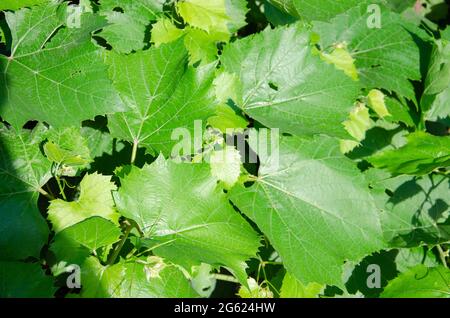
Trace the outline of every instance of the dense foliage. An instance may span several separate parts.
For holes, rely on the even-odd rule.
[[[328,297],[450,297],[449,249],[450,245],[450,35],[448,5],[440,0],[117,0],[1,0],[0,25],[0,297]]]

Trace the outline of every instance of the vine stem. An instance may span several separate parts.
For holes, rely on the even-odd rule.
[[[135,139],[133,143],[132,153],[131,158],[131,164],[135,164],[134,163],[136,159],[138,146],[138,140]]]
[[[111,257],[108,262],[108,265],[113,265],[119,255],[133,227],[128,221],[125,221],[124,224],[126,225],[126,229],[124,234],[121,240],[117,246],[116,247]]]
[[[235,277],[227,275],[221,274],[220,274],[214,273],[216,274],[212,274],[212,277],[218,280],[229,282],[235,283],[239,283],[239,282]]]
[[[57,182],[60,192],[60,193],[65,201],[67,201],[67,198],[64,192],[64,189],[62,185],[61,186],[61,181],[58,175],[56,174],[55,173],[55,178]]]
[[[55,198],[50,194],[48,192],[41,188],[37,189],[38,192],[43,195],[50,200],[54,200]]]
[[[435,246],[437,247],[439,254],[440,258],[445,268],[448,268],[446,260],[446,257],[448,252],[449,251],[445,252],[444,251],[440,245],[439,244]]]

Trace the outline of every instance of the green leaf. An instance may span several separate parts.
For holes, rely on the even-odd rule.
[[[217,107],[216,111],[216,115],[208,118],[208,124],[215,128],[219,129],[223,133],[231,132],[229,130],[242,130],[246,128],[249,123],[242,117],[237,115],[233,109],[227,105],[222,104]]]
[[[209,33],[211,31],[224,34],[225,36],[235,32],[246,24],[245,20],[245,16],[248,10],[246,6],[246,1],[242,0],[212,0],[208,1],[198,0],[184,0],[177,2],[176,6],[178,12],[185,22],[192,26],[203,30]]]
[[[33,131],[25,130],[17,131],[12,128],[8,129],[0,123],[0,233],[3,233],[0,237],[0,260],[17,260],[24,259],[30,256],[38,257],[41,249],[48,239],[49,229],[37,206],[38,193],[51,177],[50,170],[50,163],[41,152],[39,147],[47,130],[43,125],[38,125]]]
[[[155,153],[162,152],[167,155],[171,153],[172,147],[178,142],[171,139],[173,133],[176,128],[186,128],[193,136],[195,120],[204,120],[201,125],[206,126],[206,119],[214,114],[214,92],[212,86],[215,65],[213,64],[198,68],[187,67],[187,54],[182,41],[178,41],[127,56],[111,53],[108,57],[108,63],[111,67],[111,74],[116,88],[119,92],[125,104],[130,107],[130,111],[110,116],[108,125],[113,136],[122,139],[137,143]]]
[[[185,30],[177,28],[170,18],[162,18],[152,25],[151,37],[152,41],[157,48],[162,44],[166,44],[175,41],[181,37],[185,34]]]
[[[3,74],[0,78],[0,86],[5,88],[7,94],[0,108],[0,114],[3,118],[16,127],[20,127],[29,120],[40,120],[57,127],[67,127],[73,125],[78,125],[81,120],[90,119],[97,115],[125,110],[107,77],[106,67],[102,61],[101,51],[90,40],[90,33],[104,26],[104,21],[89,13],[80,16],[80,28],[72,28],[64,27],[65,23],[61,17],[65,12],[66,5],[58,6],[52,2],[51,4],[21,10],[14,13],[6,12],[5,16],[12,33],[11,57],[0,55],[0,68]]]
[[[189,56],[190,64],[192,65],[201,60],[201,66],[212,62],[216,60],[218,53],[218,47],[216,43],[223,42],[223,38],[221,34],[216,32],[207,32],[199,29],[193,28],[186,28],[186,35],[184,39],[185,46],[189,52]]]
[[[450,271],[442,266],[432,268],[428,268],[423,265],[419,265],[400,275],[400,276],[390,282],[381,295],[384,298],[450,298]]]
[[[152,257],[148,260],[135,260],[127,262],[121,262],[111,266],[105,267],[100,264],[96,258],[90,256],[82,266],[82,297],[89,298],[189,298],[198,297],[181,271],[173,265],[165,264],[162,259]]]
[[[402,174],[417,175],[424,175],[440,167],[446,167],[450,165],[450,138],[434,136],[424,132],[416,132],[407,135],[407,144],[400,148],[384,151],[376,154],[368,158],[368,161],[377,168],[386,169],[394,175]]]
[[[278,7],[272,3],[276,3],[276,0],[272,1],[273,0],[268,0],[264,2],[264,14],[269,22],[273,25],[276,26],[284,25],[294,23],[297,21],[297,13],[295,12],[291,14],[286,10],[282,10]]]
[[[410,80],[421,80],[420,65],[420,55],[419,42],[423,34],[420,29],[403,21],[399,15],[390,11],[383,6],[379,6],[380,10],[380,29],[375,23],[372,28],[370,24],[373,13],[367,11],[367,5],[362,4],[341,14],[327,22],[315,22],[313,31],[320,35],[319,43],[322,49],[326,51],[326,48],[345,44],[351,55],[355,60],[361,84],[370,89],[375,88],[383,88],[391,92],[396,92],[410,99],[415,100],[414,88]],[[332,1],[320,1],[322,3]]]
[[[256,35],[236,41],[225,48],[221,60],[225,71],[238,76],[242,85],[243,99],[234,101],[248,115],[269,127],[275,127],[292,134],[324,134],[346,138],[348,135],[341,124],[346,118],[359,93],[358,84],[333,66],[329,65],[316,56],[312,54],[310,46],[310,32],[299,25],[266,30]]]
[[[340,153],[337,140],[326,137],[311,139],[305,139],[294,137],[283,137],[281,141],[279,150],[274,150],[268,157],[260,155],[261,165],[258,178],[251,187],[236,186],[230,193],[232,202],[244,213],[253,220],[268,238],[281,257],[286,268],[294,277],[304,284],[312,282],[342,286],[342,265],[345,260],[358,260],[364,256],[383,247],[380,222],[374,199],[370,196],[368,185],[354,164]]]
[[[212,31],[208,32],[197,28],[187,27],[183,29],[179,29],[173,24],[171,20],[167,18],[163,18],[153,25],[152,32],[152,41],[156,47],[160,46],[161,44],[170,43],[184,36],[184,44],[189,53],[189,61],[192,66],[201,60],[201,66],[210,63],[217,59],[218,51],[217,43],[227,41],[227,38],[223,38],[223,34]]]
[[[29,7],[49,2],[49,0],[2,0],[2,3],[0,3],[0,10],[15,10],[20,9],[24,7]]]
[[[235,274],[241,281],[246,282],[247,276],[245,272],[245,260],[255,256],[259,245],[259,239],[249,224],[232,208],[222,190],[216,186],[217,180],[211,174],[209,164],[179,164],[159,158],[153,164],[142,169],[133,168],[129,174],[120,181],[122,185],[115,199],[118,209],[125,217],[135,220],[144,233],[155,245],[162,244],[154,249],[154,253],[184,267],[190,272],[192,266],[202,263],[225,266]]]
[[[98,35],[102,37],[112,46],[115,51],[122,53],[128,53],[142,49],[145,45],[146,30],[151,21],[156,20],[159,15],[162,14],[164,0],[102,0],[100,3],[99,14],[106,17],[108,23]]]
[[[318,298],[320,294],[322,294],[324,290],[325,286],[321,284],[315,283],[310,283],[306,286],[297,280],[293,276],[288,273],[287,272],[283,280],[280,294],[280,298]]]
[[[70,226],[94,216],[100,216],[117,224],[119,216],[114,208],[114,204],[111,191],[116,190],[116,186],[110,181],[111,177],[95,174],[87,174],[80,183],[80,194],[78,200],[71,202],[67,202],[60,199],[54,200],[50,202],[48,219],[53,223],[53,230],[57,233]]]
[[[47,134],[48,142],[44,144],[43,149],[48,159],[59,166],[67,166],[76,168],[78,167],[82,168],[87,166],[91,160],[90,151],[87,145],[87,142],[81,133],[81,129],[74,127],[69,127],[61,129],[50,129]]]
[[[291,14],[291,15],[300,17],[304,19],[312,21],[312,20],[327,21],[337,15],[346,11],[351,8],[360,4],[362,0],[323,0],[319,1],[311,0],[271,0],[269,1],[279,8]]]
[[[36,263],[8,262],[0,262],[0,298],[48,298],[52,297],[56,289],[53,285],[53,278],[45,275],[40,265]]]
[[[72,240],[88,248],[92,251],[104,246],[113,244],[119,240],[121,233],[121,231],[117,225],[101,217],[94,216],[69,227],[56,235],[55,241],[59,237]]]
[[[425,83],[425,90],[421,102],[421,107],[425,114],[425,119],[436,121],[443,120],[447,121],[447,127],[450,120],[450,110],[448,106],[448,102],[450,99],[450,48],[450,37],[447,39],[443,38],[443,39],[436,41],[431,54],[431,59]]]
[[[398,271],[402,273],[405,272],[418,265],[421,264],[425,265],[427,267],[436,267],[440,265],[432,251],[425,247],[416,247],[414,248],[404,248],[398,249],[398,253],[395,260],[396,266]]]
[[[450,201],[448,197],[448,192],[450,181],[448,177],[433,175],[428,176],[417,177],[402,176],[383,182],[384,188],[391,190],[392,196],[387,199],[384,207],[385,211],[382,219],[383,229],[386,241],[390,242],[390,246],[418,246],[423,243],[430,244],[435,244],[450,240]]]

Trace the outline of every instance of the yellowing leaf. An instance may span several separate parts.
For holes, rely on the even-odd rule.
[[[368,98],[369,106],[377,113],[380,118],[383,118],[390,115],[385,103],[385,95],[380,91],[376,89],[372,89],[368,94]]]
[[[232,187],[237,181],[240,175],[241,161],[240,154],[238,150],[233,147],[228,146],[222,150],[213,152],[210,158],[211,170],[211,174],[219,180],[224,182],[227,187]]]
[[[369,115],[369,111],[367,107],[363,103],[359,103],[351,112],[349,116],[349,119],[344,122],[345,129],[349,132],[349,134],[353,137],[358,141],[364,140],[366,132],[372,125],[372,122]]]
[[[356,81],[358,80],[358,72],[355,65],[355,61],[351,55],[345,47],[338,46],[334,49],[332,53],[328,54],[329,53],[322,53],[321,56],[327,63],[334,64],[336,68],[345,72],[351,78]]]
[[[49,209],[49,218],[53,225],[53,229],[57,232],[93,216],[99,216],[118,224],[119,215],[115,210],[111,191],[116,190],[116,186],[110,181],[110,177],[100,175],[96,173],[90,175],[86,175],[80,183],[80,195],[78,200],[71,202],[67,202],[63,200],[59,199],[51,201]]]

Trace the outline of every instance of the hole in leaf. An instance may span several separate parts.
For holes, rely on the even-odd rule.
[[[280,90],[279,89],[278,86],[274,83],[273,82],[269,82],[268,84],[270,88],[276,91]]]
[[[387,189],[386,188],[385,192],[388,196],[392,197],[394,194],[391,190]]]
[[[116,7],[112,10],[115,12],[125,13],[124,12],[124,10],[120,7]]]

